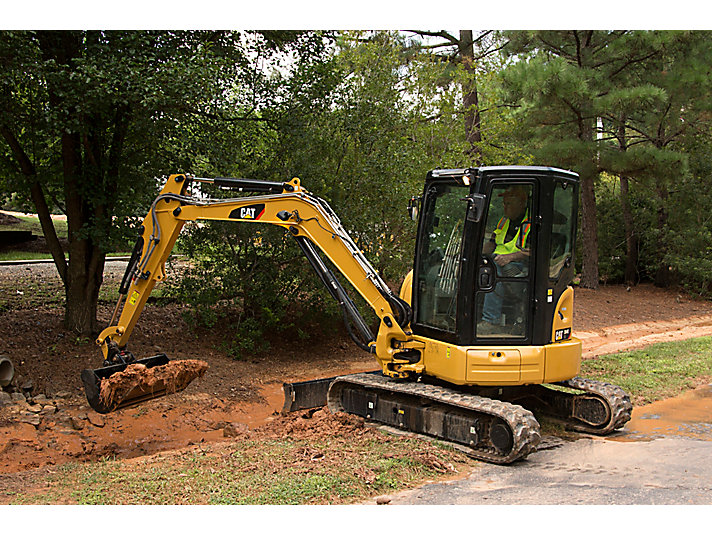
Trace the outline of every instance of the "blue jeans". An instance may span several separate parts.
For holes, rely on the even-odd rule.
[[[484,297],[482,319],[489,323],[498,325],[501,323],[502,309],[505,298],[512,297],[505,294],[505,283],[497,282],[493,291],[485,293]],[[516,268],[522,273],[526,273],[526,264],[518,262],[512,262],[503,267],[497,265],[497,276],[517,276],[511,273],[511,268]],[[508,272],[505,274],[503,270]]]

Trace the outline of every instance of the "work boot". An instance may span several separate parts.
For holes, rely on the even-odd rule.
[[[477,324],[477,337],[490,337],[500,335],[503,333],[501,326],[486,321],[482,321]]]

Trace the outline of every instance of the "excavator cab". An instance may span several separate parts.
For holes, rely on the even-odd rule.
[[[578,177],[575,173],[546,167],[484,167],[477,169],[434,170],[428,173],[421,202],[412,290],[413,332],[424,337],[462,346],[493,345],[543,345],[571,337],[571,329],[562,328],[551,337],[556,307],[573,278],[578,188]]]

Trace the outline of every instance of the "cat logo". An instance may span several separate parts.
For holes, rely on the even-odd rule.
[[[556,330],[555,333],[555,342],[566,340],[570,338],[572,333],[571,328],[564,328],[566,329]]]
[[[251,220],[259,220],[264,213],[265,209],[265,204],[255,204],[242,207],[236,208],[230,213],[229,217],[230,219]]]

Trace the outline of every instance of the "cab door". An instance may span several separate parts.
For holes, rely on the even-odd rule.
[[[474,321],[475,344],[503,344],[522,345],[531,340],[535,275],[538,210],[538,182],[534,179],[510,179],[493,179],[487,186],[487,196],[489,200],[479,242],[475,243],[478,260],[475,278]]]

